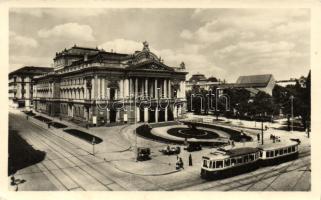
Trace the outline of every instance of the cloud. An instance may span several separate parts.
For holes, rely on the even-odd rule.
[[[38,47],[38,42],[34,39],[33,38],[19,35],[14,32],[11,31],[10,34],[10,44],[14,45],[12,46],[21,47],[31,47],[33,48]]]
[[[95,16],[98,16],[102,14],[107,12],[106,9],[96,8],[89,8],[91,9],[83,8],[58,8],[60,9],[52,8],[37,8],[33,9],[27,8],[12,8],[14,9],[10,9],[10,12],[15,14],[24,15],[29,15],[35,17],[41,18],[46,16],[47,15],[52,16],[56,18],[63,18],[67,19],[76,18],[83,18]]]
[[[76,41],[95,41],[92,28],[88,25],[83,25],[76,23],[68,23],[64,24],[58,25],[50,29],[42,29],[38,31],[38,33],[39,37],[46,38],[57,38],[62,39],[60,38],[70,39]]]
[[[190,39],[194,36],[193,35],[189,30],[184,29],[181,33],[180,36],[181,37],[184,39]]]

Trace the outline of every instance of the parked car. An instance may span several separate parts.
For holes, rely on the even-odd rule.
[[[189,152],[202,150],[202,148],[200,144],[196,143],[189,143],[187,147],[183,149],[186,150]]]
[[[179,154],[181,150],[179,146],[174,147],[174,146],[171,147],[169,146],[168,146],[163,149],[159,151],[166,155],[170,155]]]
[[[150,157],[150,152],[151,154],[150,149],[151,148],[139,147],[137,150],[137,160],[140,161],[148,160],[152,159]]]

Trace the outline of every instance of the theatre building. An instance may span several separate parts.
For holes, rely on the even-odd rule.
[[[162,59],[157,57],[154,53],[150,52],[147,42],[144,42],[142,51],[137,51],[132,54],[126,54],[111,52],[96,48],[87,48],[75,46],[57,53],[54,59],[54,71],[40,76],[35,77],[34,96],[34,108],[38,111],[53,116],[60,116],[77,122],[101,126],[119,122],[139,122],[153,122],[170,121],[182,116],[186,110],[185,83],[186,72],[184,63],[182,62],[179,67],[171,67],[164,64]]]

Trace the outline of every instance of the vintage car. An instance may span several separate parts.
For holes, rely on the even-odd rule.
[[[173,147],[175,146],[169,147],[171,146],[168,146],[164,148],[159,151],[166,155],[170,155],[179,154],[181,150],[179,146]]]
[[[183,149],[186,150],[189,152],[202,150],[202,148],[200,144],[196,143],[189,143],[187,147]]]
[[[137,161],[151,160],[149,159],[151,159],[150,155],[151,151],[150,153],[150,148],[140,147],[138,148],[137,149]]]

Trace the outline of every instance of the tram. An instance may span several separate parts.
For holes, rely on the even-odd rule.
[[[260,150],[259,148],[244,147],[242,148],[238,148],[227,150],[221,150],[214,152],[202,157],[201,177],[205,179],[209,179],[223,177],[228,177],[233,175],[242,173],[256,169],[260,165],[258,165]]]
[[[289,161],[298,158],[298,147],[299,143],[294,141],[288,140],[290,141],[272,143],[264,145],[259,149],[261,149],[260,154],[260,165],[265,166],[277,164],[283,162]]]

